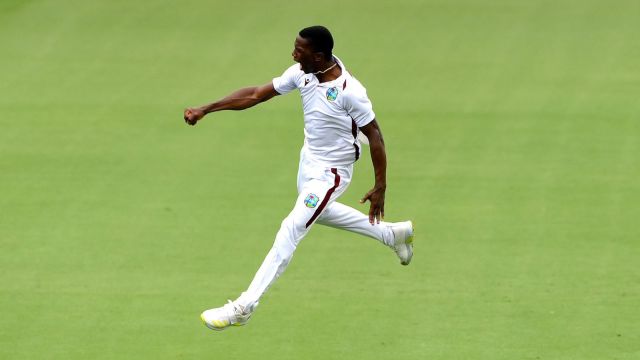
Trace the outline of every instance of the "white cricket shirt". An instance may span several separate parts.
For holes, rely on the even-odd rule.
[[[366,90],[359,81],[350,75],[342,62],[334,56],[342,71],[341,76],[334,80],[322,83],[312,74],[305,74],[297,63],[288,68],[281,76],[273,79],[273,85],[276,91],[281,94],[286,94],[296,89],[300,90],[304,115],[304,130],[305,138],[304,149],[313,160],[328,166],[346,166],[354,163],[360,155],[360,144],[357,138],[359,128],[365,126],[375,118],[371,103],[366,94]]]

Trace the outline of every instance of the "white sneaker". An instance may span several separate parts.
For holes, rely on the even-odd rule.
[[[404,222],[394,223],[390,225],[392,231],[394,235],[394,245],[391,246],[399,258],[402,265],[408,265],[411,261],[413,254],[413,244],[414,234],[413,223],[409,221]]]
[[[228,299],[228,303],[221,307],[207,310],[201,314],[201,318],[204,324],[210,329],[220,331],[225,329],[230,326],[242,326],[246,324],[251,316],[253,312],[234,302]]]

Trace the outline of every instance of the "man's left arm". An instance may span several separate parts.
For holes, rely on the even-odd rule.
[[[380,222],[384,217],[384,209],[386,186],[386,154],[383,136],[376,119],[374,119],[366,125],[359,129],[367,136],[369,142],[370,152],[375,174],[375,182],[374,186],[359,202],[364,203],[368,200],[370,201],[369,222],[373,225]]]

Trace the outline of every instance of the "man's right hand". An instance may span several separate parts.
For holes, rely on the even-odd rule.
[[[184,110],[184,119],[186,123],[193,126],[194,125],[201,119],[203,118],[205,114],[204,111],[198,108],[188,108]]]

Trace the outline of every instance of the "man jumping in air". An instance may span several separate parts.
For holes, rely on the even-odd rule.
[[[384,217],[384,205],[386,186],[386,154],[382,134],[363,85],[350,74],[341,60],[332,54],[333,38],[329,30],[322,26],[313,26],[300,31],[296,38],[292,56],[295,63],[281,75],[265,85],[240,89],[218,101],[201,107],[187,108],[184,112],[184,120],[190,125],[194,125],[208,113],[224,110],[242,110],[297,89],[300,91],[304,115],[304,144],[301,150],[297,182],[298,197],[293,209],[282,223],[273,245],[248,288],[236,299],[221,307],[203,311],[201,317],[206,326],[214,330],[223,330],[230,326],[245,325],[256,308],[262,295],[284,271],[290,261],[297,246],[315,223],[347,230],[373,238],[393,249],[403,265],[409,265],[413,255],[413,225],[411,221],[392,223],[381,221]],[[352,178],[353,165],[360,155],[361,149],[359,137],[361,131],[368,139],[375,175],[375,186],[362,198],[361,203],[371,201],[368,216],[350,207],[336,201],[346,190]]]

